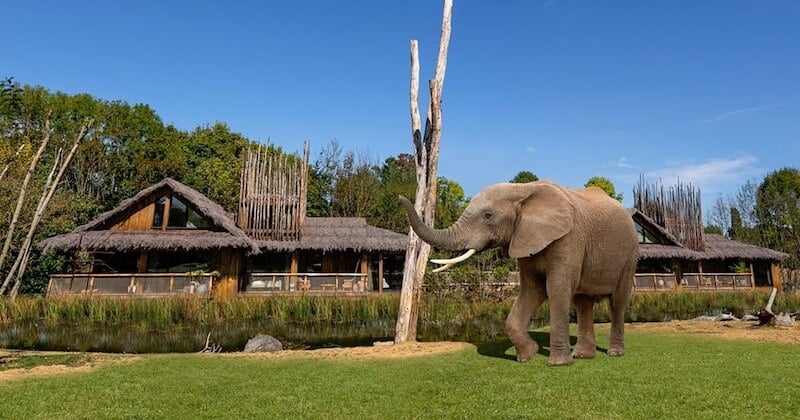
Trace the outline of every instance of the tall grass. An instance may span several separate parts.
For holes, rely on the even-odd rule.
[[[354,323],[379,320],[389,321],[396,318],[400,296],[387,294],[362,297],[330,296],[296,296],[242,297],[223,299],[210,299],[177,297],[144,299],[84,298],[48,298],[24,297],[14,300],[0,299],[0,325],[8,325],[20,322],[40,322],[50,325],[69,323],[84,325],[138,325],[151,328],[164,328],[182,325],[216,325],[234,321],[240,322],[269,320],[279,322],[316,323]],[[756,311],[764,306],[769,293],[760,291],[697,293],[642,293],[633,295],[627,313],[628,320],[636,322],[690,319],[701,315],[729,312],[737,316]],[[510,310],[511,301],[470,301],[462,299],[424,296],[420,309],[420,321],[434,325],[470,322],[483,318],[504,319]],[[800,312],[800,295],[780,294],[775,301],[774,311]],[[595,317],[599,322],[611,319],[608,304],[604,302],[596,306]],[[534,322],[545,323],[549,316],[546,303],[534,316]]]

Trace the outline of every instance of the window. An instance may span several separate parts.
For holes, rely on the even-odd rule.
[[[170,196],[169,213],[167,221],[167,228],[180,229],[207,229],[213,226],[209,221],[192,208],[175,196]],[[166,208],[166,202],[167,196],[161,196],[155,203],[155,207],[152,228],[159,229],[163,226]]]
[[[640,224],[636,223],[636,228],[638,235],[639,239],[639,243],[646,244],[660,244],[661,242],[653,235],[641,226]]]

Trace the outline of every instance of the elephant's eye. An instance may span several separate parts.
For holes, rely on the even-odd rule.
[[[487,213],[484,214],[484,218],[487,220],[491,219],[492,215],[492,214],[487,212]]]

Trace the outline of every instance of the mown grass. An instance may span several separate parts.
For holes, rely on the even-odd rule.
[[[635,331],[628,335],[626,357],[612,359],[601,353],[594,360],[581,360],[567,368],[548,368],[541,354],[525,365],[513,362],[509,342],[488,343],[474,350],[409,359],[322,360],[307,358],[262,359],[200,355],[143,356],[137,363],[102,365],[88,373],[22,380],[0,384],[0,413],[11,418],[198,418],[673,418],[795,418],[800,411],[798,349],[792,346],[760,342],[735,341]],[[537,342],[547,342],[547,332],[534,332]],[[600,343],[607,343],[606,332],[600,332]]]

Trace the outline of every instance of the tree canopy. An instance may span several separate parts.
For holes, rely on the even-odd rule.
[[[517,173],[509,182],[514,183],[525,183],[537,181],[539,180],[538,176],[531,172],[526,170],[524,170]]]
[[[616,193],[616,188],[611,180],[605,177],[597,176],[593,176],[585,183],[584,187],[589,187],[593,186],[601,189],[608,195],[616,200],[621,202],[623,198],[623,193]]]

